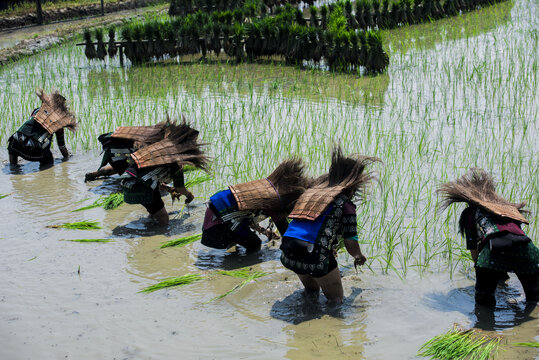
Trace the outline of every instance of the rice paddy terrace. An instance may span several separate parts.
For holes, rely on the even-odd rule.
[[[289,358],[413,359],[429,339],[452,330],[454,322],[465,328],[472,327],[496,340],[501,336],[497,359],[533,359],[539,356],[537,349],[513,344],[538,342],[539,311],[525,307],[516,278],[500,289],[497,310],[487,315],[474,308],[472,264],[455,224],[460,207],[441,213],[437,207],[436,185],[460,176],[469,167],[483,167],[497,178],[499,192],[514,201],[525,199],[531,212],[526,232],[537,244],[539,216],[538,131],[539,14],[536,1],[520,0],[503,2],[436,21],[379,30],[380,40],[390,60],[382,74],[364,76],[367,72],[325,71],[302,63],[292,66],[279,56],[266,56],[238,63],[222,53],[200,62],[200,53],[158,57],[133,66],[127,57],[122,68],[119,57],[88,60],[78,39],[1,67],[0,154],[7,160],[7,139],[39,104],[34,88],[57,89],[68,98],[80,124],[78,132],[65,134],[73,158],[40,172],[35,164],[24,163],[18,173],[5,166],[0,175],[0,233],[5,255],[0,263],[1,358],[88,358],[166,359],[185,358]],[[258,254],[230,254],[205,248],[197,241],[208,196],[230,184],[266,176],[280,160],[289,155],[302,155],[314,175],[327,170],[332,143],[339,142],[346,151],[378,156],[384,163],[377,168],[379,183],[370,188],[365,202],[358,206],[359,237],[368,262],[357,275],[345,253],[339,255],[347,301],[338,309],[303,300],[298,280],[280,266],[278,249],[268,242]],[[178,119],[183,113],[199,131],[213,160],[211,176],[199,181],[201,173],[188,174],[196,199],[190,207],[165,199],[173,221],[164,231],[151,228],[142,208],[114,201],[116,209],[105,210],[104,197],[119,190],[114,180],[84,184],[84,173],[96,169],[100,162],[97,136],[121,125],[148,125],[165,119],[167,114]],[[164,281],[155,291],[143,292],[150,287]]]

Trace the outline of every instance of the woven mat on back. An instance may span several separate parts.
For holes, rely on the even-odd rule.
[[[125,126],[119,127],[115,130],[111,136],[115,138],[130,140],[137,142],[147,143],[149,139],[154,139],[156,141],[162,140],[164,134],[162,126],[152,125],[154,126]],[[159,133],[163,133],[159,139],[155,139],[159,134]]]
[[[334,186],[332,187],[315,187],[307,189],[300,197],[297,201],[289,217],[290,218],[295,219],[314,220],[320,216],[328,207],[335,198],[343,191],[344,187],[342,186]]]
[[[143,148],[131,154],[131,156],[139,168],[143,168],[171,164],[176,163],[180,165],[191,164],[190,160],[198,156],[187,153],[185,152],[190,149],[195,145],[189,144],[179,144],[175,143],[169,139],[164,139],[160,141]]]
[[[67,126],[75,126],[76,124],[75,118],[70,114],[57,108],[55,110],[48,102],[43,102],[39,109],[34,118],[48,133],[53,134],[57,131]]]
[[[502,204],[494,202],[490,202],[485,200],[474,198],[475,202],[489,211],[499,216],[509,218],[517,221],[523,223],[529,224],[529,222],[520,212],[517,208],[508,204]]]
[[[229,187],[237,202],[239,211],[254,210],[275,210],[281,207],[279,195],[273,185],[266,178],[230,186]]]

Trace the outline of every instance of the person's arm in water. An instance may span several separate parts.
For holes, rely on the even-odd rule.
[[[184,176],[183,169],[179,168],[175,173],[173,177],[174,189],[177,193],[185,196],[186,198],[185,203],[187,204],[191,202],[194,198],[194,196],[190,191],[186,189],[184,180]],[[173,171],[176,170],[173,167]]]
[[[55,133],[58,146],[61,153],[64,158],[65,159],[69,158],[70,155],[67,148],[65,144],[64,129],[60,129]]]
[[[88,173],[85,174],[85,182],[92,181],[98,178],[98,177],[111,176],[118,173],[116,171],[111,165],[107,165],[95,171]]]

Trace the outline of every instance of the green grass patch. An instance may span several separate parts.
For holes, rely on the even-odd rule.
[[[176,239],[167,242],[161,243],[163,244],[159,247],[161,248],[172,247],[182,247],[189,244],[197,241],[201,239],[202,234],[194,234],[196,235],[192,235]]]
[[[204,276],[197,274],[189,274],[178,277],[172,277],[164,280],[158,283],[145,288],[139,291],[139,293],[148,293],[156,291],[165,288],[179,286],[184,286],[200,280],[204,278]]]
[[[496,357],[500,342],[502,337],[493,337],[477,333],[475,330],[468,330],[464,331],[454,328],[446,333],[436,336],[424,344],[423,344],[418,353],[418,356],[442,360],[464,359],[475,360],[485,360]]]
[[[60,228],[76,230],[90,230],[101,229],[103,228],[99,226],[99,222],[95,221],[82,221],[80,222],[66,223],[58,225],[49,225],[46,227],[51,228]]]

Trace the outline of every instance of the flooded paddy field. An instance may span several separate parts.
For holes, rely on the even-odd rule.
[[[79,132],[65,135],[74,157],[45,170],[24,161],[16,172],[3,163],[0,179],[0,219],[0,237],[5,252],[0,265],[0,357],[8,359],[60,358],[178,359],[238,358],[273,359],[351,358],[358,359],[413,359],[422,343],[457,324],[503,335],[505,345],[499,359],[538,359],[537,349],[513,347],[510,343],[539,341],[539,308],[526,308],[518,281],[514,277],[498,291],[496,311],[487,313],[474,308],[473,270],[455,223],[461,207],[441,213],[437,208],[436,185],[461,175],[469,167],[483,167],[497,178],[499,192],[514,201],[526,200],[531,213],[525,231],[537,244],[539,212],[538,74],[539,48],[537,2],[522,0],[497,5],[459,18],[406,28],[385,35],[391,58],[387,74],[372,78],[301,70],[278,64],[178,64],[172,61],[145,67],[120,68],[117,62],[89,63],[81,48],[69,43],[1,68],[0,159],[7,159],[6,140],[39,104],[34,88],[57,89],[69,99],[80,123]],[[358,275],[346,254],[339,255],[346,298],[344,305],[331,309],[323,300],[304,299],[298,279],[280,265],[278,249],[265,244],[260,252],[230,254],[204,247],[198,242],[182,248],[158,248],[165,241],[200,232],[205,198],[228,185],[265,176],[287,155],[302,155],[314,175],[327,170],[332,143],[340,142],[346,151],[378,156],[385,162],[377,168],[380,185],[371,186],[365,203],[358,207],[360,242],[369,260]],[[78,212],[71,211],[117,189],[115,179],[84,183],[84,173],[96,169],[100,162],[97,136],[121,125],[152,124],[167,117],[179,118],[182,113],[197,127],[213,159],[212,180],[191,189],[197,198],[189,209],[165,199],[172,221],[166,229],[152,227],[142,206],[124,205],[110,212],[99,208]],[[205,303],[237,285],[241,280],[216,274],[216,270],[246,267],[271,273],[219,300]],[[193,273],[208,276],[203,281],[142,295],[138,291],[165,278]],[[83,220],[97,220],[104,229],[84,231],[46,228],[50,225]],[[109,243],[78,243],[63,240],[107,237]]]

